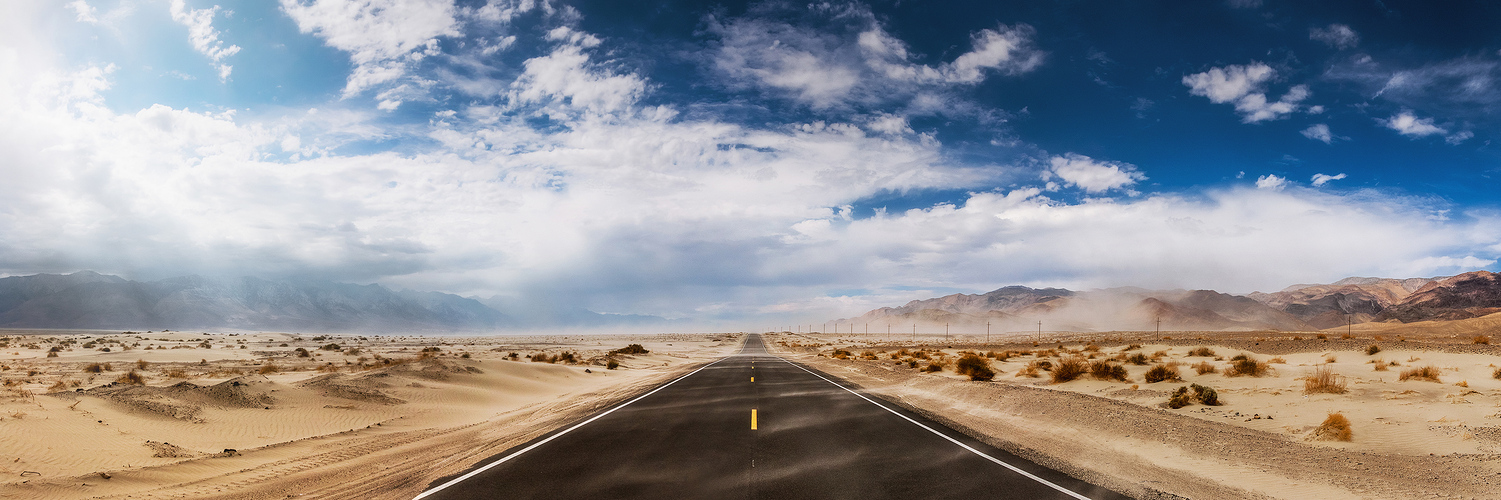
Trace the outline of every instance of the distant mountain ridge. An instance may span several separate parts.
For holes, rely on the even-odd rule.
[[[879,308],[840,322],[945,325],[969,328],[985,324],[1009,330],[1027,330],[1050,324],[1049,330],[1088,331],[1169,329],[1174,330],[1222,330],[1239,329],[1306,330],[1332,328],[1349,322],[1386,321],[1406,322],[1476,318],[1501,311],[1501,275],[1481,270],[1450,277],[1397,279],[1352,277],[1328,284],[1298,284],[1273,293],[1255,292],[1242,296],[1207,290],[1149,290],[1131,287],[1084,291],[1053,288],[1037,289],[1012,285],[983,294],[956,294],[925,300],[914,300],[903,306]]]
[[[513,317],[476,299],[445,293],[390,289],[378,284],[362,285],[305,280],[273,281],[250,277],[221,280],[192,276],[141,282],[87,271],[65,275],[45,274],[0,278],[0,327],[19,328],[137,329],[198,329],[219,328],[318,332],[325,331],[416,332],[475,331],[581,325],[645,324],[661,319],[650,316],[601,315],[581,308],[569,309],[569,317]]]

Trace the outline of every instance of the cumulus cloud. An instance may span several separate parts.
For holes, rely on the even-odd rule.
[[[1144,174],[1137,171],[1135,166],[1125,163],[1098,161],[1086,156],[1071,153],[1050,158],[1050,168],[1043,173],[1043,180],[1049,180],[1055,176],[1066,185],[1079,187],[1090,193],[1100,193],[1115,189],[1122,189],[1146,178]]]
[[[1288,186],[1288,179],[1272,174],[1259,176],[1255,184],[1258,189],[1274,191],[1279,191]]]
[[[1386,119],[1378,119],[1377,121],[1402,135],[1412,138],[1419,138],[1436,135],[1443,135],[1447,143],[1456,145],[1474,137],[1473,131],[1463,130],[1450,134],[1448,130],[1435,124],[1433,118],[1421,118],[1409,111],[1403,111]]]
[[[217,5],[207,9],[191,9],[187,7],[184,0],[172,0],[169,6],[170,17],[176,22],[188,28],[190,42],[196,51],[206,56],[214,62],[221,80],[227,80],[232,70],[232,66],[222,63],[225,59],[239,52],[240,47],[236,45],[225,47],[218,30],[213,27],[213,19],[220,9]],[[80,21],[84,15],[80,10]]]
[[[1276,101],[1270,101],[1265,92],[1265,85],[1275,77],[1277,71],[1266,64],[1255,62],[1247,65],[1232,65],[1182,77],[1182,83],[1190,88],[1190,94],[1208,97],[1213,104],[1233,103],[1237,112],[1241,113],[1243,123],[1252,123],[1283,118],[1299,109],[1299,104],[1311,95],[1307,85],[1295,85]]]
[[[373,87],[396,80],[406,75],[412,65],[426,57],[439,54],[438,38],[459,34],[454,0],[313,0],[310,4],[300,0],[281,0],[282,9],[292,18],[303,33],[311,33],[322,38],[328,46],[347,52],[355,66],[343,90],[344,97],[349,98]]]
[[[1315,124],[1299,132],[1305,137],[1323,142],[1327,144],[1331,144],[1334,137],[1327,124]]]
[[[1322,28],[1310,28],[1310,39],[1322,42],[1332,47],[1342,49],[1353,48],[1359,44],[1360,38],[1358,34],[1348,26],[1343,24],[1334,23]]]
[[[859,102],[883,101],[896,97],[909,97],[923,89],[982,83],[991,74],[1014,75],[1031,71],[1043,62],[1043,53],[1034,47],[1035,30],[1026,25],[1003,25],[970,33],[970,49],[947,62],[931,65],[915,62],[921,55],[912,53],[905,42],[891,35],[865,5],[832,6],[817,3],[795,13],[800,20],[786,21],[785,12],[769,12],[783,7],[762,6],[743,17],[706,19],[710,33],[717,38],[708,63],[725,77],[726,86],[758,89],[778,93],[819,110]]]
[[[96,15],[97,11],[94,7],[90,5],[84,0],[74,0],[65,5],[76,13],[76,21],[87,23],[98,23]]]
[[[1321,187],[1331,181],[1344,179],[1348,176],[1344,173],[1340,173],[1335,175],[1330,175],[1321,173],[1317,173],[1311,177],[1311,183],[1313,187]]]

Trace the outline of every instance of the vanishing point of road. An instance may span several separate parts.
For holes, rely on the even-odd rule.
[[[552,499],[882,499],[886,498],[1119,499],[1123,496],[1005,452],[881,400],[848,389],[842,381],[767,353],[760,335],[751,334],[738,354],[723,358],[626,403],[482,461],[464,475],[436,482],[417,499],[547,498]]]

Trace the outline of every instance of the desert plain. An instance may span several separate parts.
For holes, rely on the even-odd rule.
[[[734,352],[741,343],[736,335],[579,335],[486,337],[256,333],[53,331],[0,331],[0,498],[410,498],[436,479],[458,473],[482,459],[651,388],[702,363]]]

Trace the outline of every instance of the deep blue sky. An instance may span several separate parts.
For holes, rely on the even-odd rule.
[[[1355,275],[1426,276],[1496,268],[1500,247],[1496,140],[1501,121],[1501,5],[1484,2],[1180,2],[888,2],[819,4],[762,2],[554,2],[467,0],[89,0],[37,1],[0,6],[5,162],[0,207],[0,274],[91,269],[146,279],[192,273],[308,276],[488,296],[543,296],[604,311],[732,321],[841,315],[948,291],[983,291],[1006,285],[1192,287],[1244,292]]]

